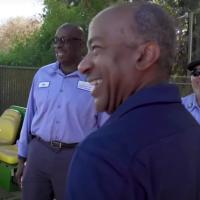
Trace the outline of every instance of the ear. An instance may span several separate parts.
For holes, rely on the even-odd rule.
[[[148,42],[139,46],[139,52],[140,52],[138,57],[137,62],[136,68],[141,71],[141,70],[145,70],[149,68],[155,63],[157,62],[160,56],[160,49],[159,45],[155,42],[151,41],[152,42]]]

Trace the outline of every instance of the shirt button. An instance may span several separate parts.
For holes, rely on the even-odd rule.
[[[188,108],[192,108],[193,104],[194,103],[190,103],[188,106]]]
[[[58,105],[57,108],[60,108],[62,106]]]
[[[60,88],[60,92],[63,92],[62,88],[61,90]]]
[[[56,124],[59,124],[60,122],[61,121],[56,121]]]

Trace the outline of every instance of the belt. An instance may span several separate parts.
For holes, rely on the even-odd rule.
[[[63,143],[59,141],[51,141],[49,142],[45,141],[41,138],[37,136],[33,136],[33,138],[35,138],[40,142],[49,146],[57,149],[70,148],[75,148],[78,143]]]

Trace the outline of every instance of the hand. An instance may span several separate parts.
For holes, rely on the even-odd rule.
[[[20,187],[21,189],[22,187],[22,178],[25,164],[25,160],[23,159],[19,159],[18,164],[17,170],[15,174],[15,178],[17,183]]]

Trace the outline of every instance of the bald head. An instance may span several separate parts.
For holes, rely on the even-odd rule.
[[[77,70],[77,66],[81,59],[84,54],[85,48],[84,33],[82,28],[76,25],[68,23],[65,23],[58,28],[55,34],[54,41],[54,48],[57,61],[58,61],[63,72],[67,74]]]
[[[109,7],[98,14],[92,21],[89,26],[88,43],[88,53],[84,58],[79,65],[79,71],[87,75],[88,79],[94,86],[92,93],[95,99],[96,107],[98,111],[107,111],[108,113],[112,113],[123,102],[131,95],[143,88],[169,79],[169,73],[174,53],[175,35],[173,24],[169,16],[157,5],[148,3],[129,3],[125,4]]]
[[[136,2],[134,3],[128,3],[112,6],[102,11],[92,20],[91,24],[93,24],[95,20],[101,21],[104,23],[110,23],[107,21],[112,21],[110,24],[110,28],[115,28],[115,26],[118,26],[118,32],[122,34],[128,45],[134,45],[135,42],[139,40],[148,41],[153,41],[157,42],[160,47],[160,52],[161,52],[159,60],[159,65],[164,68],[170,71],[175,56],[176,42],[175,26],[172,17],[167,13],[158,5],[146,2]],[[121,24],[121,27],[119,31],[119,24]],[[115,23],[112,23],[114,19]],[[134,38],[133,36],[132,32],[134,34]]]
[[[79,26],[73,24],[67,23],[62,24],[59,28],[58,26],[58,28],[56,32],[57,32],[62,29],[67,31],[70,35],[74,35],[72,36],[80,39],[83,40],[84,40],[84,33],[83,29]]]

